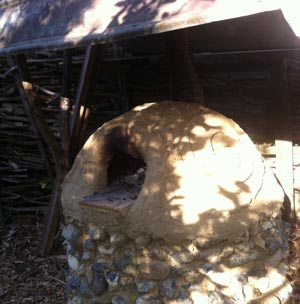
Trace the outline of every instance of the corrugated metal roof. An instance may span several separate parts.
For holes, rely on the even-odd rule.
[[[265,12],[270,12],[282,9],[283,22],[281,32],[283,36],[290,36],[293,41],[289,44],[297,46],[299,41],[292,30],[295,23],[294,31],[300,35],[300,24],[296,15],[298,2],[294,0],[277,1],[269,0],[148,0],[52,0],[0,0],[0,54],[23,52],[41,49],[64,48],[95,43],[103,43],[150,35],[188,27],[207,24],[218,21]],[[234,23],[230,26],[226,33],[236,32],[238,37],[248,34],[239,32],[239,26]],[[262,27],[257,35],[265,40],[265,36],[260,34],[266,30]],[[275,38],[279,35],[275,32],[268,33],[271,42],[273,34]],[[280,23],[272,27],[278,31]],[[272,19],[268,22],[278,22],[278,18]],[[291,23],[287,28],[286,19]],[[217,26],[212,24],[212,31]],[[202,50],[206,47],[202,44]],[[203,37],[208,34],[202,33]],[[282,44],[286,43],[283,38]]]

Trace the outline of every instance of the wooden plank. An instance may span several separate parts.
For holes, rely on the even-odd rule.
[[[276,157],[276,170],[277,176],[285,192],[287,199],[285,203],[285,211],[284,217],[292,217],[295,221],[295,215],[296,207],[294,202],[294,198],[293,153],[292,134],[290,126],[290,104],[288,94],[287,80],[286,61],[283,57],[274,57],[271,62],[271,74],[273,93],[273,105],[271,115],[272,133],[273,131],[275,137]],[[294,211],[287,215],[288,210],[288,203]]]
[[[71,108],[70,93],[71,81],[72,59],[72,51],[67,49],[64,53],[64,66],[63,71],[62,92],[60,100],[60,105],[61,113],[60,122],[61,144],[62,151],[64,163],[64,168],[67,172],[70,168],[70,112]]]
[[[22,81],[22,86],[27,98],[28,103],[31,109],[34,116],[35,120],[43,139],[47,145],[48,149],[49,149],[54,161],[56,170],[56,174],[58,174],[62,171],[63,165],[62,157],[60,149],[54,136],[47,124],[46,119],[40,106],[38,102],[37,97],[36,91],[31,83],[26,81]]]
[[[75,100],[75,104],[71,120],[70,133],[70,160],[72,165],[75,158],[83,143],[81,134],[84,119],[86,116],[87,107],[88,103],[88,99],[91,95],[92,88],[93,84],[96,79],[95,71],[96,71],[100,60],[101,50],[101,46],[97,45],[91,45],[87,47],[85,57],[81,71],[80,80]]]
[[[260,144],[256,145],[257,149],[263,154],[268,155],[276,155],[276,148],[274,144],[274,146],[268,145],[267,145]],[[300,146],[295,146],[294,144],[293,149],[293,154],[294,158],[299,157],[300,157]]]

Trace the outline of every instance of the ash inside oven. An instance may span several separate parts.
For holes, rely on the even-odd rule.
[[[100,208],[111,209],[117,208],[120,211],[125,208],[127,209],[132,202],[136,200],[141,190],[144,183],[146,172],[146,165],[134,144],[130,142],[129,137],[125,134],[124,129],[117,127],[111,133],[109,147],[107,152],[111,156],[107,170],[107,185],[103,191],[94,193],[83,198],[81,205],[91,206]]]

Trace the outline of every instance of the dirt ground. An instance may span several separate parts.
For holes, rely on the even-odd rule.
[[[61,242],[52,255],[47,258],[40,257],[40,246],[43,226],[42,222],[43,218],[33,215],[26,215],[19,216],[14,216],[12,223],[0,228],[0,303],[5,304],[21,304],[56,303],[58,304],[65,303],[64,295],[65,285],[65,275],[67,268],[67,264],[65,252]]]
[[[65,288],[65,280],[67,268],[67,262],[64,248],[61,241],[50,257],[44,258],[40,256],[40,246],[43,227],[43,218],[35,215],[27,215],[22,215],[14,216],[12,223],[0,228],[0,304],[32,304],[45,303],[58,304],[67,303],[64,296]],[[300,232],[299,225],[293,228],[291,235],[290,244],[291,251],[290,258],[290,271],[288,278],[293,286],[294,290],[293,296],[289,304],[300,303]]]

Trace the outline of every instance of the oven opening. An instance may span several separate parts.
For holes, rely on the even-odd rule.
[[[130,206],[137,198],[143,186],[146,173],[146,164],[128,140],[124,140],[124,137],[115,136],[111,136],[109,146],[107,152],[110,158],[107,170],[107,186],[100,192],[95,192],[83,198],[83,200],[79,203],[84,206],[96,207],[107,210],[110,209],[116,210],[120,212],[123,210],[127,210],[127,206]]]
[[[133,157],[128,154],[118,150],[114,150],[111,158],[107,172],[107,188],[118,185],[121,186],[123,185],[126,188],[131,188],[135,187],[141,189],[144,182],[146,171],[146,165],[144,161]]]

